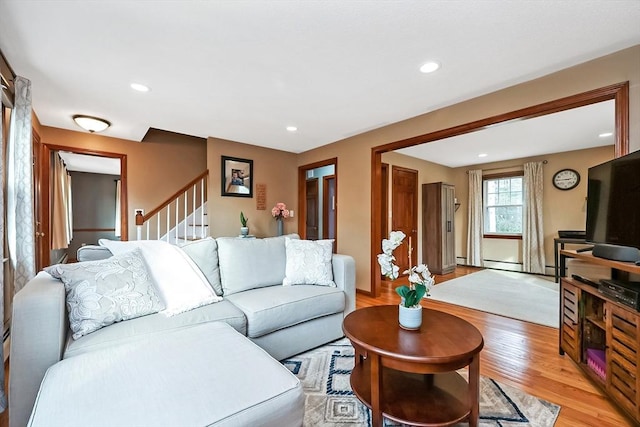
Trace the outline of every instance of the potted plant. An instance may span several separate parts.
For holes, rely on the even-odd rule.
[[[409,285],[403,285],[396,288],[396,293],[402,298],[399,307],[399,323],[401,327],[411,330],[415,330],[420,328],[422,321],[422,306],[419,304],[422,298],[429,295],[429,289],[434,285],[434,280],[428,268],[425,264],[421,264],[411,267],[402,273],[408,275]],[[393,255],[393,251],[400,246],[406,235],[400,231],[392,231],[388,239],[383,239],[382,244],[383,253],[378,255],[378,262],[381,267],[381,273],[393,281],[399,277],[399,267],[394,264],[395,258]],[[408,257],[410,266],[412,252],[411,239],[409,239]]]
[[[240,217],[241,227],[240,232],[241,230],[241,236],[245,237],[246,236],[247,236],[249,232],[249,227],[248,229],[247,224],[248,218],[244,216],[243,212],[241,210]]]

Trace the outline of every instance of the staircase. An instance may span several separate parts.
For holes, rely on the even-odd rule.
[[[209,171],[207,170],[195,178],[167,199],[156,208],[145,214],[141,211],[136,211],[136,240],[163,240],[173,244],[179,244],[204,238],[209,235],[207,215],[207,192]]]

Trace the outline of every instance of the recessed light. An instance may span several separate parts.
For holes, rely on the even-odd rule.
[[[287,126],[286,129],[287,131],[291,132],[295,132],[299,129],[297,127],[293,126]]]
[[[147,86],[139,83],[131,83],[130,87],[135,90],[141,92],[149,92],[150,90],[151,89]]]
[[[429,61],[431,62],[427,62],[420,67],[420,71],[423,73],[430,73],[434,72],[440,68],[440,64],[439,63],[434,61]]]
[[[605,138],[613,135],[613,133],[611,132],[607,132],[599,134],[600,139],[601,138]]]
[[[478,155],[478,157],[483,158],[488,156],[488,154],[484,153],[482,153]]]

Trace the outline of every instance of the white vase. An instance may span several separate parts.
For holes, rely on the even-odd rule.
[[[412,307],[404,307],[401,303],[399,306],[399,322],[400,326],[404,329],[411,330],[418,330],[422,323],[422,306]]]
[[[249,228],[247,227],[241,227],[240,229],[242,237],[243,236],[247,236],[249,232]]]
[[[281,219],[277,219],[277,236],[282,236],[283,234],[283,220]]]

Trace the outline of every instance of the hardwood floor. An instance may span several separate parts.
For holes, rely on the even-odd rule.
[[[567,356],[560,356],[558,350],[558,329],[507,318],[433,300],[427,299],[423,301],[423,307],[443,311],[465,319],[478,328],[484,336],[485,346],[481,353],[481,374],[561,406],[555,427],[579,426],[610,427],[634,426],[632,422],[594,386]],[[357,308],[387,304],[399,304],[399,298],[395,292],[396,283],[383,283],[380,297],[373,298],[363,294],[357,294],[356,301]],[[475,268],[458,267],[454,273],[443,276],[436,276],[436,286],[447,280],[477,271]]]

